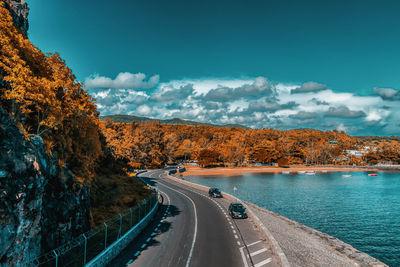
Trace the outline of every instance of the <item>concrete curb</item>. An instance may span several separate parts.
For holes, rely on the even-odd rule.
[[[257,226],[260,230],[260,231],[264,236],[270,243],[272,248],[273,253],[278,257],[282,267],[290,267],[290,265],[285,254],[284,253],[276,240],[270,232],[261,221],[255,214],[248,206],[245,202],[238,198],[234,196],[224,192],[223,193],[226,199],[230,199],[232,201],[242,203],[249,212],[249,216],[252,220]],[[167,178],[179,183],[198,189],[203,191],[208,192],[209,188],[208,187],[193,183],[166,174]]]

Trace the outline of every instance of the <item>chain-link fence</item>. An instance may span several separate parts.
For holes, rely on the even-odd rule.
[[[29,266],[64,266],[84,266],[109,246],[120,238],[134,226],[142,220],[152,209],[159,199],[158,194],[154,193],[133,207],[104,222],[103,224],[91,229],[89,232],[85,233],[52,251],[39,257],[32,262]]]

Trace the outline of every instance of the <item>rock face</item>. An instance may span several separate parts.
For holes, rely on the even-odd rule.
[[[41,138],[37,136],[32,136],[28,142],[10,118],[9,114],[0,107],[0,266],[21,266],[34,259],[41,254],[64,243],[72,238],[89,229],[90,225],[90,201],[88,188],[75,183],[72,174],[66,169],[61,170],[64,178],[60,178],[56,175],[60,173],[55,164],[56,160],[48,157]]]
[[[5,7],[9,10],[13,19],[15,25],[21,29],[25,34],[26,36],[29,26],[28,19],[27,19],[29,11],[27,4],[24,0],[0,0],[1,1],[5,3]]]

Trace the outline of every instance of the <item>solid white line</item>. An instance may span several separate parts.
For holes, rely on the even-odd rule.
[[[245,267],[248,267],[247,261],[245,255],[243,251],[243,248],[240,248],[240,251],[243,262]]]
[[[261,249],[252,253],[250,253],[250,256],[254,256],[266,251],[268,250],[266,248],[262,248],[264,249]]]
[[[250,247],[251,246],[259,243],[263,241],[260,240],[258,241],[257,241],[247,245],[247,247]]]
[[[260,267],[267,264],[268,263],[272,261],[272,258],[268,258],[268,259],[258,263],[253,266],[256,267]]]
[[[183,193],[172,188],[168,186],[163,183],[159,183],[166,187],[184,196],[191,201],[191,202],[193,206],[195,218],[195,222],[194,237],[193,237],[191,249],[186,263],[186,267],[189,267],[193,252],[196,240],[197,234],[197,223],[198,225],[197,218],[197,213],[196,206],[194,202],[190,197]]]

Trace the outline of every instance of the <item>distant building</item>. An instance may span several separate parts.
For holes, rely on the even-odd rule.
[[[362,157],[366,152],[363,150],[346,150],[345,152],[350,155],[356,157]]]

